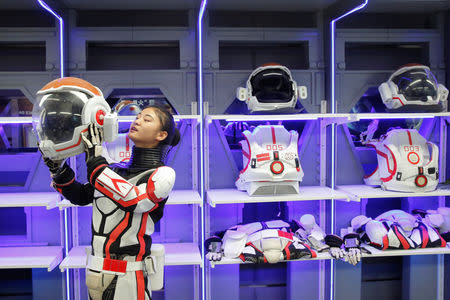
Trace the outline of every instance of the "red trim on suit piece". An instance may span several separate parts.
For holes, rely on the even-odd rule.
[[[378,150],[377,149],[377,154],[381,156],[386,159],[387,167],[388,173],[389,171],[390,176],[383,178],[379,178],[382,180],[380,181],[386,182],[391,181],[394,176],[396,172],[397,168],[397,165],[395,157],[393,153],[388,146],[384,145],[385,148],[387,148],[391,155],[393,160],[394,165],[392,171],[390,168],[388,155],[384,153]]]
[[[397,226],[393,226],[394,231],[396,235],[399,239],[402,245],[405,250],[410,248],[410,246],[406,239],[405,238],[398,230]]]
[[[102,269],[105,271],[110,271],[115,272],[126,273],[127,261],[104,258],[103,261],[103,265]]]
[[[409,144],[412,145],[412,139],[410,131],[409,130],[407,131],[409,142]]]
[[[405,105],[401,100],[399,97],[393,97],[393,99],[397,99],[402,105]]]
[[[137,292],[137,300],[145,300],[145,282],[142,269],[141,271],[136,271]]]
[[[426,248],[429,242],[429,237],[428,232],[426,226],[425,226],[421,224],[420,227],[420,232],[422,236],[422,243],[421,248]]]
[[[109,237],[109,239],[105,247],[105,252],[106,258],[110,259],[110,248],[111,244],[115,242],[119,236],[125,229],[128,225],[129,220],[130,216],[130,212],[126,212],[124,219],[120,222],[118,226],[112,231]]]
[[[273,143],[275,146],[276,142],[276,136],[274,127],[271,126],[272,138]]]
[[[382,250],[384,250],[388,249],[389,245],[389,240],[387,235],[386,235],[384,236],[383,237],[383,245]]]
[[[53,183],[58,187],[63,187],[67,186],[71,184],[75,181],[75,177],[74,177],[68,182],[63,184]]]
[[[140,247],[139,253],[138,254],[136,258],[136,261],[141,261],[145,251],[145,242],[143,237],[145,233],[146,229],[148,215],[149,213],[147,212],[142,214],[142,217],[140,229],[138,233],[138,239]]]
[[[103,167],[107,167],[108,165],[106,164],[102,164],[98,166],[92,171],[89,181],[92,185],[92,179],[94,175],[99,169]]]
[[[292,241],[293,237],[293,234],[282,230],[278,230],[278,235],[279,237],[283,237],[289,239],[291,239]]]
[[[286,254],[286,260],[290,260],[290,252],[289,247],[292,243],[293,242],[289,242],[284,249],[284,250]]]
[[[77,143],[73,145],[69,146],[65,148],[59,149],[55,149],[56,152],[63,151],[71,148],[78,147],[76,146],[80,145],[81,141],[81,133],[83,133],[89,130],[88,129],[87,127],[86,129],[81,131],[79,139]]]
[[[249,142],[246,136],[244,136],[246,141],[248,145],[249,152],[248,154],[250,157],[247,161],[247,163],[244,169],[240,172],[241,174],[244,173],[250,164],[251,159],[250,159],[251,157],[251,150]]]
[[[305,243],[303,245],[307,248],[308,248],[311,254],[311,258],[316,258],[317,256],[316,252],[312,249]]]
[[[159,203],[162,199],[163,198],[158,198],[155,194],[155,188],[153,180],[152,180],[154,176],[158,171],[159,168],[152,173],[148,180],[147,185],[146,191],[148,196],[150,200],[155,203]]]

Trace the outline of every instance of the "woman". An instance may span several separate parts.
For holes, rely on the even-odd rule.
[[[92,252],[88,259],[86,281],[91,299],[95,300],[99,299],[151,299],[150,283],[145,273],[150,271],[151,261],[150,257],[151,237],[155,224],[162,216],[164,207],[175,180],[175,173],[172,168],[165,166],[163,162],[168,149],[178,144],[180,137],[172,116],[167,109],[157,106],[149,106],[142,110],[131,125],[128,135],[134,144],[130,160],[127,164],[108,165],[106,159],[101,154],[102,132],[94,126],[90,126],[88,131],[82,137],[85,145],[87,172],[89,183],[83,184],[76,181],[73,170],[66,164],[56,170],[50,159],[44,159],[52,172],[53,185],[63,196],[74,204],[81,205],[93,204],[92,231]]]

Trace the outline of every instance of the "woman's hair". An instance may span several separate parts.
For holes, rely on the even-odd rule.
[[[158,144],[164,146],[175,146],[179,143],[180,139],[180,133],[175,124],[173,116],[170,110],[170,106],[154,105],[149,105],[143,109],[151,108],[157,111],[156,115],[157,115],[161,124],[161,130],[168,133],[167,137]]]

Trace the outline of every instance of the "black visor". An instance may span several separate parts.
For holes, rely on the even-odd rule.
[[[436,100],[437,94],[437,87],[438,85],[436,79],[432,73],[428,69],[420,68],[408,70],[394,77],[392,80],[398,87],[398,93],[404,95],[407,101],[421,101],[426,102],[429,100]]]
[[[74,129],[82,124],[82,120],[81,116],[84,105],[83,97],[89,97],[82,92],[60,92],[51,94],[45,95],[45,102],[44,100],[40,119],[41,139],[45,140],[49,140],[56,144],[57,144],[69,141],[73,138]]]
[[[280,69],[275,68],[273,69],[267,69],[260,72],[253,76],[250,80],[252,88],[252,95],[256,97],[260,103],[283,103],[291,101],[294,95],[292,84],[290,77],[286,72]]]

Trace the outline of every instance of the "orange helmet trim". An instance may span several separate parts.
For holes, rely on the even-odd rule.
[[[94,86],[90,83],[82,79],[73,77],[63,77],[65,78],[60,78],[52,81],[45,85],[40,91],[44,91],[46,90],[59,88],[63,86],[72,86],[82,88],[87,90],[97,96],[101,96],[101,93],[98,88]]]

